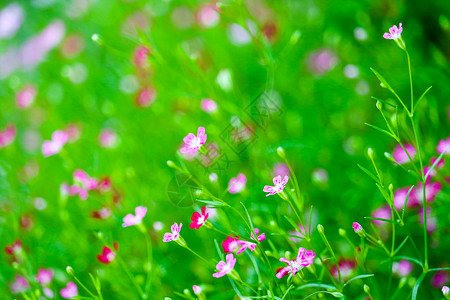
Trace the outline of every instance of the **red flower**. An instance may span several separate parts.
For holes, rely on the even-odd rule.
[[[102,253],[97,255],[97,258],[101,263],[108,264],[115,260],[117,254],[111,249],[109,247],[105,246],[103,246],[102,251]],[[118,250],[118,243],[114,241],[113,246],[117,252]]]
[[[208,213],[206,213],[206,207],[202,207],[201,212],[201,214],[197,212],[194,212],[191,218],[192,222],[190,225],[190,228],[193,229],[198,229],[203,225],[205,224],[208,218]]]
[[[9,246],[6,246],[5,249],[6,253],[13,256],[19,253],[22,249],[22,244],[20,240],[16,239],[14,243]]]

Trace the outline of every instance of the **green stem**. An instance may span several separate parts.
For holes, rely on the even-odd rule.
[[[90,295],[94,298],[99,298],[96,296],[88,289],[87,288],[75,275],[72,275],[73,277],[82,288]]]
[[[119,263],[135,287],[139,294],[142,299],[145,299],[144,294],[141,287],[139,285],[134,277],[120,256],[117,255],[117,259]]]
[[[151,281],[152,261],[153,261],[152,254],[152,244],[147,232],[144,233],[145,237],[147,246],[147,253],[148,257],[147,264],[147,278],[145,288],[145,294],[148,298],[151,285]]]
[[[408,63],[409,77],[410,81],[411,97],[411,113],[412,115],[414,110],[413,99],[413,89],[412,78],[412,74],[410,58],[409,54],[407,50],[405,50],[407,57]]]

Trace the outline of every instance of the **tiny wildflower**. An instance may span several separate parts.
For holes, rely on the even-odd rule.
[[[42,269],[39,269],[38,273],[35,277],[38,282],[42,285],[47,285],[52,281],[54,274],[54,273],[53,269],[49,268],[50,269],[46,269],[40,268]]]
[[[21,109],[25,109],[31,106],[33,103],[37,94],[37,90],[34,86],[30,85],[26,85],[22,90],[17,93],[16,97],[16,101],[17,107]]]
[[[205,224],[208,218],[208,214],[206,211],[206,207],[202,207],[201,212],[201,214],[195,211],[191,217],[192,222],[189,227],[192,229],[198,229]]]
[[[217,272],[213,274],[213,277],[218,278],[225,276],[227,274],[232,271],[235,265],[236,261],[236,259],[232,253],[230,253],[226,255],[226,262],[222,261],[219,262],[216,266]]]
[[[245,175],[241,173],[239,173],[236,178],[231,178],[228,184],[228,192],[232,194],[240,193],[243,189],[244,190],[246,185],[247,179]]]
[[[403,29],[402,28],[402,23],[400,23],[398,29],[396,25],[395,25],[390,28],[389,29],[389,33],[384,33],[383,37],[386,39],[393,39],[401,49],[405,50],[406,48],[406,47],[402,38],[401,35]]]
[[[236,235],[235,237],[228,236],[227,239],[222,242],[222,247],[225,253],[229,253],[234,252],[239,249],[239,245],[238,243],[239,239]]]
[[[102,129],[99,135],[98,139],[101,147],[106,148],[115,148],[119,143],[119,139],[118,135],[115,130],[108,128],[104,128],[106,129]]]
[[[116,257],[117,254],[110,248],[106,246],[103,246],[102,251],[101,253],[97,255],[97,259],[102,263],[104,264],[108,264],[114,261]],[[114,243],[113,245],[116,251],[118,250],[118,243]]]
[[[450,288],[447,286],[443,286],[441,290],[444,296],[446,296],[447,300],[448,299],[447,295],[448,296],[450,292]]]
[[[394,262],[392,266],[392,271],[400,277],[406,277],[412,272],[413,268],[413,267],[412,263],[407,260],[403,259],[398,262]]]
[[[16,136],[16,127],[13,125],[9,125],[2,131],[0,131],[0,148],[6,147],[7,146],[11,144],[14,140]]]
[[[354,261],[352,260],[340,259],[338,263],[339,267],[339,271],[338,271],[337,266],[333,266],[332,270],[331,271],[332,276],[337,279],[339,278],[339,273],[340,271],[341,277],[345,280],[346,280],[350,278],[356,266]]]
[[[193,154],[199,149],[200,149],[201,145],[204,145],[207,139],[207,135],[205,133],[205,128],[203,127],[199,127],[197,132],[197,136],[196,137],[193,133],[189,133],[183,140],[185,144],[183,146],[180,150],[182,153]]]
[[[440,140],[437,146],[436,151],[440,154],[444,152],[445,152],[445,155],[450,155],[450,137],[446,138],[448,139],[444,139]]]
[[[92,211],[91,216],[92,218],[99,219],[106,219],[110,217],[111,217],[112,213],[111,209],[108,207],[104,207],[98,210]]]
[[[279,175],[273,178],[273,180],[274,186],[270,186],[266,185],[263,190],[264,192],[268,192],[270,193],[265,196],[275,195],[273,194],[281,193],[285,187],[286,183],[288,182],[289,178],[288,176],[285,176],[282,181],[280,176]]]
[[[56,154],[59,153],[68,140],[68,136],[67,132],[58,130],[52,133],[52,139],[50,140],[46,140],[42,145],[42,152],[45,158]]]
[[[257,245],[257,244],[252,242],[240,240],[238,240],[237,243],[237,245],[241,246],[237,252],[235,253],[238,255],[240,254],[248,248],[253,252]],[[256,228],[254,230],[257,236],[257,238],[256,239],[253,233],[251,233],[251,239],[256,241],[257,240],[261,242],[262,241],[266,239],[265,233],[263,233],[258,236],[259,232],[259,230],[260,229]]]
[[[78,296],[78,289],[76,284],[72,282],[68,282],[65,288],[64,288],[60,290],[60,294],[63,298],[68,299],[74,299],[74,297]]]
[[[195,295],[199,295],[202,291],[201,287],[197,285],[193,285],[192,289],[193,289]]]
[[[123,222],[122,227],[126,227],[136,225],[141,224],[142,220],[145,216],[147,211],[147,207],[139,206],[135,208],[135,215],[131,214],[127,214],[123,219]]]
[[[182,224],[181,222],[179,226],[177,223],[174,223],[171,227],[171,233],[165,233],[163,238],[163,242],[166,242],[175,241],[179,238],[181,229],[182,228]]]
[[[401,145],[396,145],[396,146],[393,151],[392,156],[395,161],[399,164],[403,164],[409,162],[410,160],[408,156],[405,151],[406,150],[411,158],[414,160],[415,156],[416,156],[417,152],[416,148],[413,145],[409,144],[404,144],[405,150],[403,149]]]
[[[316,254],[311,250],[306,251],[305,248],[300,247],[299,250],[298,254],[296,259],[290,261],[286,258],[280,258],[280,261],[288,264],[287,266],[283,268],[278,272],[277,271],[276,277],[280,279],[285,275],[287,274],[291,274],[295,277],[296,273],[304,267],[308,266],[312,264]]]
[[[218,106],[216,102],[214,100],[208,99],[203,99],[201,102],[201,109],[206,112],[209,113],[214,113],[218,110]]]
[[[366,233],[362,226],[359,223],[355,222],[354,222],[352,226],[353,230],[354,228],[355,234],[356,232],[359,236],[364,237],[366,236]]]
[[[30,288],[30,286],[26,279],[23,277],[19,275],[16,275],[13,282],[11,282],[9,286],[12,294],[16,294],[25,292],[26,290]]]

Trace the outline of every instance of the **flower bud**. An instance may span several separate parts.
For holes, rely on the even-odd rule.
[[[368,148],[367,152],[369,157],[372,159],[373,159],[373,150],[370,148]]]
[[[365,284],[363,288],[364,289],[364,293],[365,291],[369,296],[370,294],[370,287],[369,286]]]
[[[172,168],[175,168],[176,166],[174,162],[170,160],[168,160],[167,163],[168,166]]]
[[[377,101],[376,104],[377,109],[381,111],[382,109],[382,103],[379,101]]]
[[[394,187],[393,186],[391,183],[388,188],[389,188],[390,192],[393,192]]]
[[[301,35],[301,32],[297,30],[295,31],[294,31],[290,38],[290,44],[295,45],[298,41]]]
[[[390,153],[386,152],[385,151],[384,155],[387,159],[393,162],[395,162],[395,161]]]
[[[319,232],[319,233],[324,234],[324,229],[323,225],[319,224],[318,223],[317,228]]]
[[[383,88],[388,88],[384,83],[380,83],[380,86]]]
[[[68,266],[66,267],[66,271],[69,275],[74,276],[74,271],[72,267]]]
[[[99,46],[103,46],[104,44],[103,40],[99,34],[93,34],[91,37],[92,41],[93,41]]]
[[[284,149],[282,147],[278,147],[277,149],[277,153],[280,158],[285,159],[286,156],[285,153]]]
[[[338,233],[339,231],[339,235],[343,237],[346,236],[346,230],[345,230],[341,228],[339,228]]]
[[[336,298],[340,298],[344,296],[342,293],[338,292],[332,292],[331,294]]]
[[[189,296],[191,295],[190,291],[188,289],[184,289],[183,292],[184,295]]]
[[[201,287],[196,285],[192,285],[194,286],[192,287],[194,292],[194,294],[199,295],[202,291]]]
[[[445,296],[449,295],[450,289],[448,286],[443,286],[442,288],[442,292],[444,296]]]
[[[352,226],[353,230],[354,228],[355,233],[356,233],[360,236],[364,238],[365,236],[366,238],[366,233],[362,226],[359,223],[355,222],[354,222]]]

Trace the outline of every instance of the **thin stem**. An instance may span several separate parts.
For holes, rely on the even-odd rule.
[[[409,54],[407,50],[405,50],[407,56],[408,64],[409,77],[410,81],[411,97],[411,113],[412,115],[414,110],[413,97],[413,89],[412,78],[412,74],[410,58]]]
[[[87,288],[74,274],[73,277],[83,289],[87,291],[89,295],[90,295],[94,298],[99,298],[96,296],[88,289]]]
[[[135,287],[141,298],[144,299],[144,294],[141,287],[139,285],[124,262],[120,256],[117,256],[118,261],[121,266]]]
[[[428,270],[428,247],[427,238],[428,240],[427,233],[427,216],[426,197],[426,186],[425,188],[426,181],[424,180],[422,181],[423,199],[423,209],[424,223],[424,227],[423,231],[424,235],[424,271],[427,272]]]
[[[208,261],[204,258],[191,249],[191,248],[187,246],[183,247],[188,250],[196,256],[202,260],[206,263],[210,265],[214,265],[212,263]]]
[[[153,261],[152,254],[152,244],[147,232],[144,233],[145,237],[147,246],[147,253],[148,257],[147,264],[147,278],[145,288],[145,295],[148,297],[151,285],[151,281],[152,261]]]

